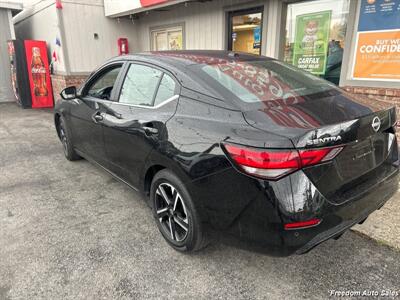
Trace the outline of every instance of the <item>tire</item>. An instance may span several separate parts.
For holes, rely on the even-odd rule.
[[[58,130],[60,140],[63,146],[64,154],[66,158],[70,161],[75,161],[81,159],[81,157],[76,153],[74,149],[72,140],[72,136],[64,118],[60,116]]]
[[[152,205],[153,215],[159,230],[166,241],[171,246],[176,250],[182,252],[192,252],[197,251],[203,248],[207,245],[207,240],[204,233],[201,219],[197,211],[194,203],[190,195],[185,186],[177,176],[165,168],[156,174],[152,182],[150,192],[150,198]],[[169,203],[165,200],[168,197]],[[186,226],[187,230],[183,230]]]

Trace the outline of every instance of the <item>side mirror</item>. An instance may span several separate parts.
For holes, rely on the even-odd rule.
[[[77,90],[75,86],[71,86],[66,88],[60,93],[61,98],[65,100],[72,100],[76,98],[77,96]]]

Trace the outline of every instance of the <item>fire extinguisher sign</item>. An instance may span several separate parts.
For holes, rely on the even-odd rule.
[[[32,99],[32,108],[36,108],[53,107],[53,97],[51,83],[48,60],[47,55],[47,51],[46,42],[40,41],[26,40],[25,42],[24,40],[27,65],[27,70],[29,78],[30,87]]]

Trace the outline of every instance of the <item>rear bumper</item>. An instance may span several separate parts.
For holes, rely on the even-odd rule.
[[[338,236],[356,224],[361,222],[373,212],[378,209],[395,194],[398,188],[399,176],[399,170],[398,165],[392,164],[386,168],[386,175],[380,178],[376,184],[370,186],[357,195],[352,195],[351,199],[341,204],[335,204],[327,200],[312,184],[303,172],[298,172],[282,180],[275,182],[257,181],[244,179],[240,174],[241,182],[223,191],[233,190],[231,196],[220,209],[216,207],[211,211],[207,211],[213,231],[218,234],[218,239],[234,246],[275,256],[285,256],[306,253],[319,244],[327,240]],[[284,223],[310,219],[316,217],[323,220],[320,224],[310,228],[294,230],[284,230]],[[232,221],[228,223],[228,215]],[[298,182],[298,186],[293,185]]]
[[[395,194],[398,188],[399,175],[399,171],[397,170],[378,184],[371,188],[371,192],[368,193],[361,198],[356,200],[359,203],[350,203],[341,207],[332,216],[343,219],[340,223],[318,234],[303,246],[294,252],[297,254],[304,254],[323,242],[332,238],[339,236],[347,230],[359,223],[364,221],[370,214],[379,209]],[[353,213],[353,217],[342,217],[348,215]]]

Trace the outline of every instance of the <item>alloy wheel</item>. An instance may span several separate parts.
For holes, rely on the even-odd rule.
[[[68,142],[64,127],[62,126],[64,125],[60,125],[60,139],[62,143],[64,152],[66,156],[68,153]]]
[[[178,242],[182,242],[187,237],[189,230],[189,226],[187,210],[183,199],[179,192],[171,184],[167,183],[160,183],[157,188],[155,198],[155,209],[157,218],[161,225],[161,227],[165,234],[173,241]]]

